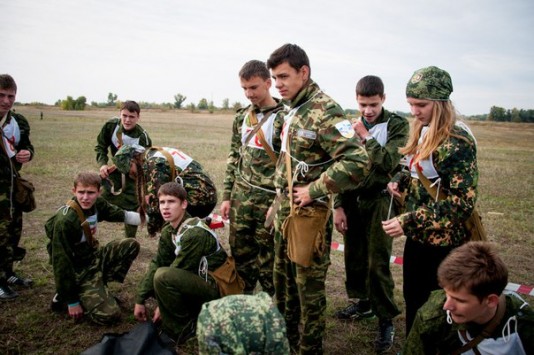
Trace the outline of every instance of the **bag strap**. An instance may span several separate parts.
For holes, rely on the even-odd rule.
[[[162,154],[163,154],[167,161],[170,166],[171,170],[171,181],[175,181],[176,177],[176,171],[174,161],[170,153],[161,147],[156,147],[154,146],[149,149],[150,150],[156,150]]]
[[[122,147],[123,143],[122,135],[123,133],[123,128],[120,119],[119,120],[119,124],[118,122],[119,128],[118,127],[116,135],[117,139],[119,148]]]
[[[501,294],[499,301],[498,307],[495,315],[478,336],[474,338],[460,348],[452,352],[451,355],[458,355],[476,347],[483,339],[491,337],[492,334],[496,328],[500,323],[504,315],[506,308],[506,300],[505,296]]]
[[[434,200],[436,199],[436,195],[438,195],[438,200],[443,200],[447,197],[442,191],[438,191],[436,187],[432,185],[430,181],[416,166],[415,169],[417,173],[419,180],[430,195]]]
[[[66,203],[67,206],[73,209],[74,209],[77,214],[81,224],[84,233],[88,242],[91,246],[94,246],[96,241],[93,237],[93,236],[90,229],[89,224],[81,208],[77,202],[73,200],[68,200]]]
[[[273,163],[276,164],[277,160],[276,154],[274,152],[271,147],[266,141],[265,136],[263,130],[261,130],[261,126],[265,123],[270,116],[270,111],[266,111],[262,120],[258,124],[258,121],[254,110],[252,107],[249,111],[249,115],[251,124],[255,126],[254,130],[248,135],[245,144],[246,146],[250,140],[256,132],[263,147]]]
[[[286,141],[285,162],[286,168],[286,172],[288,183],[288,192],[290,203],[290,215],[294,215],[295,209],[295,207],[293,201],[293,177],[291,163],[290,149],[289,140],[289,136],[288,136]],[[289,129],[288,131],[288,135],[289,135]]]

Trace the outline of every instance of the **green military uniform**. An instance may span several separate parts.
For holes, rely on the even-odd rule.
[[[255,295],[232,295],[216,300],[208,302],[203,305],[197,321],[197,337],[200,355],[239,354],[256,354],[289,355],[289,345],[287,340],[285,323],[283,318],[268,294],[263,291]]]
[[[25,249],[18,247],[21,238],[23,221],[23,213],[21,209],[13,203],[12,196],[14,192],[14,175],[21,170],[22,164],[16,161],[15,155],[21,150],[28,150],[31,154],[31,160],[34,156],[34,149],[30,139],[30,127],[26,118],[20,114],[10,111],[5,115],[5,120],[1,126],[0,144],[4,144],[0,149],[0,282],[4,282],[6,278],[13,274],[13,261],[22,260],[25,254]]]
[[[447,297],[443,290],[437,290],[432,292],[428,300],[418,311],[413,326],[403,347],[403,354],[410,355],[443,354],[449,354],[460,348],[463,344],[459,337],[459,330],[466,330],[471,338],[479,335],[486,325],[472,323],[462,324],[447,321],[447,315],[443,307]],[[534,312],[530,306],[515,294],[507,294],[506,299],[506,311],[501,321],[488,339],[482,341],[477,347],[481,354],[534,354]],[[491,352],[486,352],[485,349],[491,349]]]
[[[399,182],[400,190],[407,189],[406,204],[406,212],[397,217],[407,238],[404,250],[403,275],[403,288],[406,305],[406,326],[409,331],[417,310],[428,298],[431,291],[439,288],[437,281],[437,270],[439,265],[452,249],[467,241],[467,235],[463,223],[472,213],[475,206],[477,195],[478,172],[476,154],[476,142],[465,126],[461,127],[457,124],[453,127],[451,136],[440,144],[429,159],[419,162],[418,167],[411,163],[413,156],[407,156],[409,170],[403,170],[394,177],[393,181]],[[423,174],[436,184],[447,196],[445,200],[434,201],[417,177],[416,169],[423,169]],[[425,132],[429,127],[422,127]]]
[[[285,150],[285,138],[287,138],[292,164],[291,176],[298,166],[299,171],[294,186],[309,186],[309,194],[315,201],[304,209],[309,209],[319,205],[330,204],[330,194],[342,192],[357,187],[367,174],[368,156],[363,147],[353,138],[354,132],[349,121],[345,119],[342,108],[329,97],[321,91],[317,84],[310,80],[291,103],[284,127],[281,150]],[[287,241],[281,231],[282,224],[290,212],[289,200],[284,198],[275,220],[275,255],[274,278],[276,303],[286,321],[289,340],[292,348],[296,348],[300,338],[300,354],[321,354],[325,323],[324,315],[326,308],[325,279],[330,260],[329,247],[323,254],[314,256],[311,267],[303,267],[290,261],[287,255]],[[284,151],[278,161],[275,176],[275,187],[282,193],[288,186]],[[325,244],[329,246],[331,242],[332,224],[331,217],[327,224],[325,234]],[[299,337],[299,322],[302,326],[302,332]]]
[[[131,131],[126,131],[122,125],[120,118],[115,117],[105,123],[97,137],[97,145],[95,146],[96,156],[96,160],[99,166],[108,165],[108,154],[115,155],[119,148],[123,145],[131,145],[136,144],[145,147],[149,147],[153,144],[148,134],[138,123]],[[107,201],[120,207],[126,210],[134,211],[139,207],[136,195],[135,182],[128,174],[123,175],[117,170],[110,174],[108,181],[104,180],[102,195]],[[125,232],[127,237],[135,237],[138,226],[125,225]],[[112,184],[115,193],[121,192],[116,195],[111,192]],[[123,177],[125,185],[122,187]]]
[[[258,280],[265,292],[274,295],[274,289],[272,273],[274,258],[274,237],[264,225],[266,214],[275,196],[273,179],[276,165],[266,151],[256,133],[250,137],[256,125],[262,123],[262,130],[266,140],[277,157],[280,150],[280,135],[283,123],[283,116],[282,105],[279,101],[276,106],[261,108],[250,106],[238,111],[233,123],[233,132],[230,151],[228,157],[224,184],[223,201],[231,201],[229,238],[232,254],[235,258],[237,270],[245,282],[245,293],[252,293]],[[257,124],[251,122],[251,109],[257,118]]]
[[[187,192],[187,197],[188,205],[187,210],[190,215],[194,217],[206,217],[213,209],[217,203],[217,194],[215,185],[200,163],[194,160],[181,151],[175,148],[162,148],[173,156],[176,175],[176,180],[181,183]],[[159,202],[157,196],[157,192],[160,186],[172,180],[170,162],[156,148],[146,150],[143,166],[146,184],[146,192],[150,196],[147,211],[149,217],[149,221],[147,227],[150,234],[154,233],[161,229],[163,222],[159,209]]]
[[[98,197],[92,209],[88,211],[83,211],[90,225],[91,237],[86,236],[81,225],[79,217],[74,209],[67,206],[62,207],[46,222],[45,229],[50,240],[48,246],[59,301],[68,304],[80,303],[89,319],[98,324],[107,324],[117,321],[120,315],[120,310],[116,301],[107,288],[107,283],[111,281],[123,282],[130,267],[139,252],[140,245],[135,239],[127,238],[116,239],[101,247],[91,241],[96,237],[98,221],[124,222],[125,216],[125,210],[110,204],[102,198]],[[77,202],[76,198],[72,199]]]
[[[384,233],[381,222],[388,219],[390,197],[385,189],[392,176],[400,169],[399,163],[401,156],[397,150],[406,143],[409,130],[408,120],[384,109],[373,125],[369,125],[362,117],[361,119],[373,138],[366,140],[365,145],[371,165],[370,173],[361,187],[338,195],[334,207],[342,206],[347,218],[347,228],[344,238],[344,251],[346,278],[346,290],[349,298],[370,299],[373,312],[381,319],[390,319],[400,313],[393,297],[394,283],[390,270],[390,260],[392,249],[392,238]],[[390,218],[397,214],[397,207],[393,208]]]
[[[154,275],[158,268],[166,266],[170,266],[176,257],[175,251],[176,247],[172,239],[176,232],[183,222],[192,217],[187,213],[185,213],[177,228],[175,230],[170,224],[166,224],[163,229],[158,243],[158,249],[155,256],[154,256],[149,265],[147,272],[138,287],[136,298],[136,304],[144,305],[146,300],[151,297],[155,297],[153,283]]]
[[[221,297],[215,280],[208,274],[208,270],[213,272],[226,261],[227,254],[220,244],[214,232],[198,218],[192,218],[184,221],[176,230],[168,223],[162,231],[162,238],[171,239],[176,247],[174,259],[170,266],[163,266],[158,268],[154,275],[154,291],[162,319],[162,329],[174,339],[180,342],[194,326],[197,317],[203,303]]]

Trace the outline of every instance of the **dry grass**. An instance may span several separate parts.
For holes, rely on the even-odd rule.
[[[21,296],[14,301],[0,303],[0,354],[65,354],[78,353],[100,340],[103,333],[128,331],[135,323],[132,316],[135,289],[157,247],[157,241],[146,237],[143,230],[138,237],[142,247],[140,253],[123,285],[112,284],[112,289],[123,302],[123,323],[110,327],[94,326],[86,322],[74,323],[64,315],[57,315],[49,312],[49,303],[54,293],[54,282],[45,247],[47,241],[43,227],[44,223],[64,201],[70,197],[73,176],[80,170],[96,170],[94,147],[97,135],[103,123],[115,114],[115,110],[91,110],[80,112],[67,112],[49,108],[20,107],[16,109],[29,119],[32,129],[32,140],[37,152],[35,159],[24,170],[24,175],[34,182],[37,188],[38,209],[25,216],[22,244],[28,251],[27,258],[15,268],[23,274],[31,276],[36,282],[30,290],[19,289]],[[480,191],[481,195],[479,205],[492,241],[497,242],[501,252],[510,267],[510,281],[531,286],[534,282],[534,267],[531,261],[534,244],[534,223],[529,213],[534,210],[534,134],[534,125],[519,124],[471,123],[479,142]],[[229,145],[232,115],[225,115],[156,110],[143,112],[140,123],[149,131],[155,145],[179,147],[202,163],[221,189],[226,156]],[[376,334],[376,320],[359,323],[339,322],[332,317],[336,309],[346,304],[342,253],[333,250],[327,285],[328,303],[325,354],[372,354],[372,342]],[[122,226],[102,222],[98,237],[104,242],[122,234]],[[404,337],[403,327],[404,319],[402,314],[395,320],[397,335],[393,352],[399,351]],[[402,284],[401,267],[393,264],[392,268],[396,281],[396,298],[402,307]],[[194,340],[179,349],[180,353],[195,354]],[[402,255],[403,240],[395,240],[394,255]],[[221,238],[227,239],[226,230],[220,230]],[[335,233],[335,240],[342,243],[342,238]],[[39,119],[40,110],[44,112],[44,120]]]

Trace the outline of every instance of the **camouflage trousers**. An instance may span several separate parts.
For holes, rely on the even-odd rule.
[[[19,247],[20,238],[22,234],[22,211],[16,208],[12,208],[9,198],[9,190],[4,193],[0,193],[0,280],[5,279],[13,270],[13,262],[22,260],[26,254],[26,250]]]
[[[115,281],[121,283],[123,282],[132,263],[138,255],[140,247],[139,243],[135,239],[127,238],[114,240],[99,249],[97,258],[91,266],[78,275],[80,301],[86,316],[95,323],[104,325],[114,323],[120,319],[120,309],[115,298],[110,292],[107,287],[108,282]]]
[[[231,200],[229,242],[232,254],[235,259],[238,272],[245,282],[245,293],[252,294],[258,281],[264,291],[270,295],[274,295],[273,275],[274,259],[274,234],[264,226],[265,217],[275,195],[256,189],[236,184],[233,190]]]
[[[388,219],[390,197],[380,193],[368,198],[357,197],[346,199],[351,203],[343,206],[347,219],[348,229],[343,237],[345,246],[344,253],[346,277],[346,290],[349,298],[369,299],[374,313],[381,319],[391,319],[400,313],[393,296],[394,282],[390,269],[390,261],[393,239],[384,232],[381,221]],[[396,212],[392,211],[391,216],[395,216]]]
[[[103,188],[101,196],[109,202],[122,208],[128,211],[137,211],[138,205],[136,190],[136,182],[128,176],[125,177],[125,186],[122,186],[122,175],[117,170],[110,175],[109,179],[113,184],[115,191],[121,190],[121,193],[117,195],[111,194],[111,185],[109,181],[103,179]],[[135,225],[124,224],[125,236],[128,238],[135,238],[138,227]]]
[[[182,269],[171,267],[159,267],[154,276],[154,291],[161,314],[163,330],[171,337],[177,341],[194,328],[203,303],[219,298],[219,292],[216,284],[210,279],[207,281],[196,274]]]
[[[325,281],[328,268],[330,264],[330,248],[327,248],[322,256],[314,255],[311,266],[306,268],[291,262],[287,255],[287,243],[281,232],[281,226],[289,212],[289,204],[286,199],[277,214],[275,221],[275,254],[274,271],[275,301],[278,308],[284,317],[286,322],[288,339],[292,350],[300,354],[323,354],[323,340],[325,329],[325,322],[326,300]],[[332,235],[332,218],[330,217],[326,227],[326,245],[330,246]],[[299,323],[303,328],[299,334]]]

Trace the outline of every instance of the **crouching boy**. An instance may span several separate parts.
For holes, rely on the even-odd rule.
[[[134,314],[135,318],[139,321],[146,321],[148,316],[144,301],[151,297],[155,297],[158,305],[154,312],[152,319],[155,323],[161,322],[162,329],[164,333],[178,343],[183,343],[194,334],[196,320],[203,303],[219,298],[220,294],[216,280],[208,273],[214,271],[227,261],[227,253],[219,243],[217,235],[199,218],[191,218],[186,211],[188,205],[187,198],[187,193],[181,185],[175,182],[169,182],[162,185],[158,191],[158,199],[160,212],[166,223],[162,230],[157,253],[151,262],[148,270],[138,289]]]
[[[508,269],[489,242],[470,242],[453,250],[441,264],[438,270],[438,280],[443,290],[434,291],[427,302],[419,309],[403,350],[403,354],[417,355],[432,354],[534,354],[534,312],[525,301],[515,294],[503,294],[508,278]]]
[[[55,278],[56,292],[51,306],[53,311],[62,311],[66,309],[71,317],[77,320],[85,316],[96,324],[112,324],[120,318],[120,309],[116,300],[106,286],[111,281],[123,282],[132,263],[138,254],[140,246],[135,239],[120,238],[112,241],[101,247],[96,238],[98,221],[120,222],[138,226],[142,222],[138,213],[126,211],[105,201],[100,195],[101,179],[97,173],[89,172],[82,172],[75,177],[73,190],[74,197],[58,210],[45,224],[46,233],[50,240],[47,246]]]

